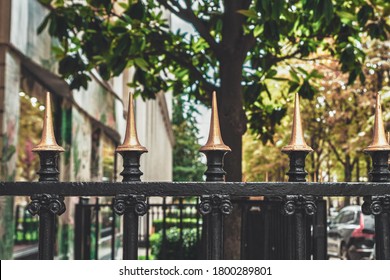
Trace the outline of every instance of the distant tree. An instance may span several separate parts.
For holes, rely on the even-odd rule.
[[[198,112],[193,102],[185,100],[184,96],[175,96],[173,100],[173,117],[172,121],[175,138],[175,145],[173,151],[173,180],[176,181],[188,182],[193,181],[202,181],[203,174],[205,170],[205,166],[201,162],[199,150],[200,146],[198,143],[199,137],[199,131],[197,125],[196,116]]]
[[[69,81],[71,88],[87,87],[90,79],[88,72],[95,68],[105,80],[118,75],[127,67],[136,66],[133,86],[145,97],[152,98],[157,91],[170,89],[177,93],[186,94],[208,105],[211,91],[217,90],[222,134],[225,142],[233,149],[226,159],[227,180],[241,181],[242,136],[248,126],[260,136],[264,143],[272,139],[275,127],[286,113],[285,105],[275,101],[272,105],[264,103],[264,96],[274,97],[267,84],[283,79],[289,81],[290,92],[299,91],[303,98],[312,98],[315,92],[311,73],[306,73],[299,67],[291,65],[289,77],[280,77],[277,66],[292,59],[303,60],[319,50],[323,50],[339,60],[342,72],[349,72],[349,85],[358,77],[363,80],[364,75],[361,69],[365,55],[360,46],[360,37],[365,33],[374,38],[384,40],[389,26],[386,21],[390,12],[389,2],[385,0],[233,0],[181,0],[117,0],[87,0],[82,4],[78,1],[50,0],[40,0],[43,4],[51,5],[52,9],[41,25],[39,32],[48,27],[49,33],[61,43],[57,50],[60,74]],[[186,34],[180,31],[171,32],[163,12],[164,9],[193,26],[196,34]],[[300,72],[305,79],[294,79]]]

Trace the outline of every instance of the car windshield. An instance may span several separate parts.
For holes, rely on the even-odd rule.
[[[374,229],[375,227],[375,223],[374,216],[372,215],[363,215],[364,219],[364,228],[369,229]]]

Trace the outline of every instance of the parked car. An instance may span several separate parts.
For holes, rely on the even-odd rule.
[[[327,239],[328,243],[328,255],[338,257],[341,259],[368,259],[373,254],[374,248],[374,235],[375,223],[373,215],[364,215],[361,211],[361,206],[356,205],[353,205],[342,208],[340,212],[331,222],[328,229],[328,235]]]

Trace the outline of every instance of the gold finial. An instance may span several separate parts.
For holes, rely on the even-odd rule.
[[[364,148],[364,152],[383,151],[390,150],[390,146],[386,138],[382,116],[381,101],[380,95],[381,94],[377,93],[376,100],[375,117],[374,128],[373,139],[371,144],[365,149]]]
[[[217,105],[216,92],[214,91],[212,95],[212,109],[210,125],[209,137],[207,143],[199,149],[202,152],[215,150],[222,151],[231,151],[230,147],[224,144],[221,134],[219,122],[218,111]]]
[[[148,151],[145,147],[140,144],[138,138],[136,128],[136,127],[133,104],[133,96],[130,92],[129,96],[129,100],[128,113],[126,131],[125,138],[123,144],[118,146],[116,150],[116,152],[130,151],[149,152]]]
[[[309,146],[307,145],[305,141],[303,136],[303,132],[299,105],[300,107],[299,100],[299,96],[297,92],[295,95],[295,103],[294,110],[293,123],[290,144],[282,148],[282,152],[287,153],[294,151],[304,151],[311,152],[314,150]]]
[[[49,92],[47,92],[46,95],[45,114],[44,112],[43,128],[41,140],[39,144],[32,149],[33,152],[49,151],[53,151],[64,152],[64,148],[58,145],[56,141],[54,133],[53,124],[51,105],[51,96]]]

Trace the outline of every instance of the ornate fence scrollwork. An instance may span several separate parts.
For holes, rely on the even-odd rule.
[[[223,214],[228,215],[232,213],[233,207],[233,206],[228,195],[208,195],[206,196],[202,196],[201,198],[201,202],[199,205],[199,210],[202,215],[207,215],[211,213],[213,211],[219,211]]]
[[[307,215],[311,216],[315,214],[317,210],[317,205],[316,207],[315,200],[316,200],[313,196],[293,195],[287,195],[285,199],[283,205],[282,213],[285,215],[291,215],[295,214],[296,210],[301,209],[303,209]]]
[[[386,213],[390,213],[390,195],[385,195],[381,196],[370,196],[364,197],[364,202],[362,206],[362,212],[367,215],[371,214],[375,215],[379,215],[385,212]]]
[[[141,195],[117,195],[114,200],[113,209],[116,214],[121,215],[128,211],[132,211],[139,216],[143,216],[148,210],[148,205],[147,205],[145,196]]]
[[[64,201],[64,197],[58,195],[44,194],[39,194],[31,196],[31,201],[28,205],[27,208],[28,212],[32,215],[36,215],[41,213],[42,209],[43,210],[47,211],[55,215],[59,215],[63,214],[66,210],[65,204]]]

